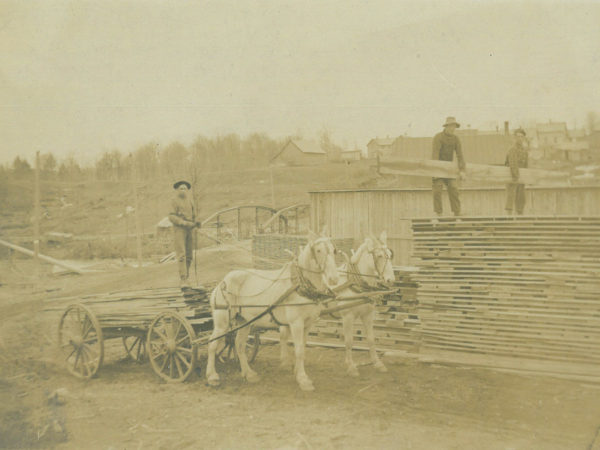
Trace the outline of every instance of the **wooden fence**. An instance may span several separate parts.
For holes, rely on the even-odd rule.
[[[334,238],[354,238],[356,242],[360,242],[365,234],[371,232],[378,234],[385,229],[388,234],[389,246],[393,249],[395,256],[394,263],[398,265],[409,265],[412,248],[412,218],[427,218],[433,215],[431,189],[382,189],[380,190],[342,190],[316,191],[310,193],[311,215],[311,227],[316,230],[328,225]],[[527,189],[525,214],[533,216],[596,216],[600,215],[600,186],[575,186],[571,187],[532,187]],[[460,196],[464,214],[468,216],[500,216],[504,214],[505,191],[503,187],[461,188]],[[449,215],[450,209],[446,192],[443,193],[444,209]]]

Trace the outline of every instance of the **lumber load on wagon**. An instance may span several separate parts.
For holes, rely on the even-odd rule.
[[[192,323],[199,323],[208,322],[211,318],[209,300],[210,290],[206,287],[191,288],[182,291],[178,286],[171,288],[163,288],[123,291],[97,294],[69,299],[74,303],[82,303],[92,310],[103,328],[119,328],[124,327],[145,329],[158,314],[167,311],[178,311]],[[63,302],[58,303],[45,309],[47,310],[61,310],[65,307]]]
[[[378,169],[380,174],[418,176],[436,178],[459,178],[459,171],[456,162],[432,160],[418,160],[394,158],[387,158],[379,161]],[[470,180],[486,181],[507,183],[512,181],[510,167],[479,164],[466,163],[466,177]],[[527,184],[538,184],[546,182],[566,181],[569,176],[568,172],[519,168],[520,182]]]

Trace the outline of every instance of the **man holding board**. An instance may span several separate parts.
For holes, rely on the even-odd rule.
[[[465,172],[466,166],[462,151],[460,140],[453,132],[461,126],[454,117],[447,117],[445,122],[443,131],[435,135],[433,141],[432,156],[432,160],[453,161],[455,152],[458,160],[459,176],[461,180],[465,178]],[[439,216],[443,213],[442,200],[442,196],[443,186],[446,185],[450,202],[451,209],[455,216],[459,216],[461,211],[461,207],[456,179],[451,178],[432,178],[433,202],[434,212]]]

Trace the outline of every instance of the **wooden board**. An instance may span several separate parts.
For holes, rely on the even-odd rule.
[[[435,178],[458,178],[459,174],[457,162],[453,162],[430,160],[392,159],[386,159],[379,162],[379,172],[383,174],[421,176]],[[471,180],[475,180],[499,182],[507,183],[512,181],[510,168],[503,166],[496,166],[470,163],[466,162],[466,177]],[[569,176],[568,172],[551,171],[539,169],[519,169],[520,181],[526,184],[539,184],[544,181],[561,180],[567,180]]]

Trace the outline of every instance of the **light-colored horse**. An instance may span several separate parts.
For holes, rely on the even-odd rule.
[[[356,295],[350,284],[359,284],[359,288],[376,288],[379,283],[387,284],[393,282],[395,278],[391,260],[393,255],[387,246],[387,234],[384,230],[378,239],[373,236],[367,237],[361,246],[353,254],[348,263],[343,264],[339,269],[340,277],[340,282],[338,286],[333,288],[338,296]],[[342,317],[346,352],[345,359],[348,373],[353,376],[360,375],[352,357],[353,332],[355,319],[360,318],[362,322],[369,350],[371,360],[377,370],[381,372],[388,371],[378,356],[375,347],[373,324],[375,313],[375,307],[372,301],[343,309],[337,312]],[[289,332],[286,327],[280,327],[281,355],[282,366],[289,364],[290,357],[287,344]],[[349,302],[329,302],[328,307],[343,306]]]
[[[263,312],[271,305],[277,302],[277,306],[251,325],[258,327],[271,328],[275,326],[287,325],[291,333],[295,350],[295,377],[302,390],[314,390],[312,382],[305,372],[304,361],[306,337],[311,326],[318,318],[323,306],[319,301],[302,295],[307,295],[307,285],[316,292],[323,293],[328,292],[329,287],[340,283],[334,257],[335,249],[330,239],[323,230],[321,237],[309,231],[309,243],[299,251],[297,262],[288,263],[280,270],[273,271],[253,270],[236,270],[227,274],[224,279],[212,292],[210,301],[211,305],[214,327],[211,339],[221,336],[236,325],[249,321]],[[235,344],[243,377],[250,382],[258,381],[259,377],[250,367],[244,350],[250,329],[247,325],[237,331]],[[219,385],[219,376],[215,368],[215,355],[219,340],[209,342],[206,374],[209,385]],[[298,285],[298,278],[302,289],[294,290],[294,286]]]

